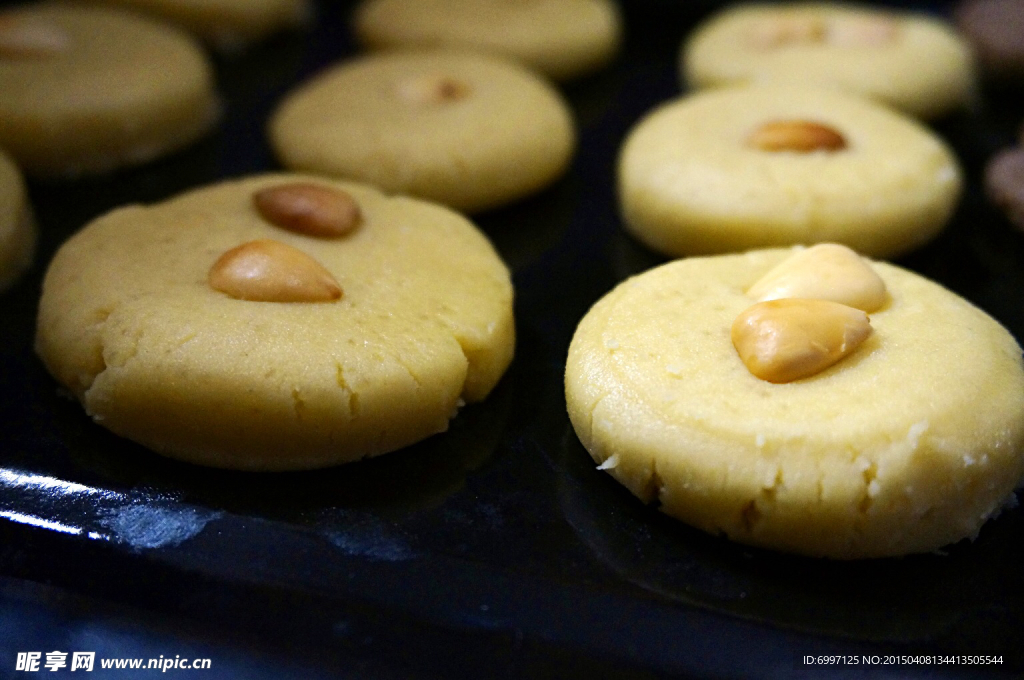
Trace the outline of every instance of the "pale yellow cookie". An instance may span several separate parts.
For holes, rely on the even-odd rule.
[[[562,96],[541,78],[512,62],[482,54],[436,52],[384,53],[345,62],[323,72],[293,92],[280,104],[269,124],[270,142],[284,167],[365,181],[394,192],[406,193],[440,202],[463,211],[475,212],[507,203],[542,189],[565,172],[574,148],[576,131],[568,108]]]
[[[218,113],[212,69],[200,46],[189,36],[172,27],[120,11],[48,3],[0,11],[0,141],[27,174],[68,176],[106,171],[117,167],[144,162],[189,144],[210,128]]]
[[[867,263],[885,284],[887,298],[842,295],[845,301],[869,300],[871,334],[837,362],[805,378],[775,384],[755,376],[740,357],[730,332],[735,321],[759,300],[746,291],[797,250],[769,250],[675,261],[625,281],[593,306],[582,320],[570,345],[566,369],[566,399],[577,436],[599,465],[645,502],[657,501],[664,512],[702,530],[748,544],[808,555],[845,559],[890,556],[930,551],[977,534],[983,522],[1000,511],[1024,476],[1024,366],[1019,345],[995,320],[940,286],[911,272],[880,262]],[[793,265],[770,278],[792,284]],[[762,284],[754,292],[771,297]]]
[[[616,5],[610,0],[365,0],[357,7],[354,17],[355,32],[363,44],[374,49],[420,47],[437,47],[481,50],[511,57],[555,79],[564,80],[592,72],[607,63],[617,52],[621,38],[621,21]]]
[[[18,276],[31,264],[36,238],[36,231],[24,184],[19,170],[1,149],[0,151],[0,291],[10,287]]]
[[[832,91],[809,88],[763,86],[727,88],[702,92],[669,102],[645,117],[629,134],[620,153],[618,172],[619,195],[625,228],[651,248],[671,256],[739,251],[753,248],[836,241],[873,256],[892,257],[914,249],[932,239],[948,221],[960,196],[962,181],[956,157],[940,138],[917,122],[868,100]]]
[[[947,23],[931,16],[834,3],[793,3],[785,4],[742,4],[724,9],[695,30],[684,43],[681,53],[681,69],[685,83],[692,89],[743,83],[774,83],[822,86],[868,96],[916,116],[932,119],[968,104],[975,89],[975,71],[970,48]]]
[[[84,0],[88,2],[108,4],[142,12],[174,23],[192,32],[219,49],[232,50],[240,48],[280,30],[299,27],[308,22],[312,11],[309,0]]]
[[[440,206],[405,197],[388,197],[367,186],[299,175],[267,175],[200,188],[154,206],[128,206],[96,219],[62,246],[46,274],[38,318],[37,351],[52,374],[75,395],[98,424],[167,456],[210,466],[254,470],[306,469],[332,465],[392,451],[442,431],[463,403],[483,400],[503,374],[513,355],[514,331],[510,275],[484,236],[465,218]]]

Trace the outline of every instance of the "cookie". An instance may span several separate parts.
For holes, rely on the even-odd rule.
[[[35,246],[36,232],[23,181],[19,170],[7,155],[0,149],[0,291],[9,288],[21,273],[30,266]]]
[[[566,80],[595,71],[612,59],[619,47],[622,29],[617,7],[609,0],[532,0],[528,2],[495,2],[491,0],[363,0],[354,13],[354,30],[359,40],[370,49],[438,47],[481,50],[511,57],[554,79]]]
[[[368,186],[297,175],[266,175],[200,188],[154,206],[125,206],[95,220],[61,246],[46,274],[39,312],[36,348],[49,371],[81,401],[96,423],[164,455],[203,465],[250,470],[308,469],[352,461],[398,449],[444,430],[462,403],[483,400],[511,361],[514,345],[511,284],[507,270],[484,236],[465,218],[440,206],[404,197],[388,197]]]
[[[298,28],[308,22],[312,12],[309,0],[90,0],[137,11],[174,23],[198,36],[218,49],[231,51],[241,48],[281,30]]]
[[[675,261],[625,281],[593,306],[579,325],[568,352],[565,396],[576,435],[598,464],[644,502],[657,502],[662,511],[702,530],[747,544],[807,555],[844,559],[880,557],[931,551],[978,533],[981,525],[1013,499],[1013,489],[1024,479],[1024,366],[1019,345],[995,320],[932,281],[887,263],[863,261],[860,276],[877,276],[885,286],[883,297],[859,295],[870,286],[838,287],[843,305],[828,299],[838,288],[820,277],[794,282],[793,272],[814,270],[806,261],[771,272],[800,250],[772,249]],[[833,305],[863,316],[856,300],[869,300],[871,332],[847,355],[805,377],[777,383],[756,376],[741,358],[734,327],[757,306]],[[796,290],[813,300],[776,299]],[[767,276],[757,298],[748,291]]]
[[[1024,4],[1018,0],[964,0],[957,5],[954,15],[957,27],[973,47],[983,72],[991,78],[1008,82],[1024,80]]]
[[[698,93],[666,103],[643,119],[628,135],[619,158],[618,179],[621,208],[626,229],[652,249],[669,255],[710,254],[762,247],[837,241],[871,256],[892,257],[911,250],[933,238],[949,219],[961,193],[961,175],[955,156],[937,136],[913,120],[862,98],[822,89],[768,86],[728,88]]]
[[[270,141],[281,163],[289,169],[349,178],[372,183],[388,191],[409,194],[440,202],[462,211],[475,212],[507,203],[542,189],[566,171],[576,141],[572,117],[561,95],[544,81],[518,65],[493,57],[468,53],[428,52],[403,52],[369,56],[342,63],[320,74],[285,98],[273,115],[269,125]]]
[[[120,11],[56,4],[44,4],[0,11],[0,142],[28,175],[67,176],[107,171],[117,167],[141,163],[186,146],[209,129],[216,118],[218,106],[214,91],[212,68],[197,42],[177,29]]]
[[[680,59],[683,79],[693,89],[731,84],[767,82],[823,86],[868,96],[918,117],[935,118],[966,105],[973,97],[975,76],[970,47],[943,21],[923,14],[904,13],[827,3],[773,5],[759,4],[741,5],[723,10],[696,29],[683,46]]]
[[[984,183],[987,194],[992,201],[1003,210],[1010,221],[1024,231],[1024,147],[1015,147],[1001,152],[989,161],[985,170]]]

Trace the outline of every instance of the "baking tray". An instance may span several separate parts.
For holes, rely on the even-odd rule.
[[[243,634],[251,644],[319,658],[385,660],[404,677],[877,677],[963,677],[1024,672],[1024,509],[1009,510],[985,526],[979,537],[937,554],[849,563],[795,557],[744,547],[690,529],[644,506],[594,465],[574,435],[566,415],[562,381],[566,351],[577,322],[593,303],[622,279],[665,261],[624,234],[616,210],[613,167],[623,135],[648,109],[679,93],[675,59],[680,38],[717,2],[637,0],[623,4],[628,38],[620,58],[605,71],[563,87],[579,122],[580,148],[567,176],[543,194],[476,218],[514,272],[518,352],[508,373],[487,402],[464,408],[446,433],[379,459],[317,472],[258,474],[203,469],[165,459],[101,429],[61,392],[33,354],[34,320],[42,274],[56,247],[89,220],[122,203],[157,201],[199,184],[276,167],[262,133],[269,110],[291,86],[355,50],[346,26],[350,4],[323,3],[315,29],[279,37],[239,55],[216,58],[227,113],[219,131],[173,158],[101,178],[29,185],[42,232],[36,264],[14,289],[0,296],[0,575],[54,585],[98,601]],[[1024,338],[1024,237],[985,201],[981,186],[982,165],[995,150],[1012,144],[1024,110],[1020,91],[986,91],[974,111],[935,124],[958,152],[968,177],[967,193],[952,223],[936,241],[898,263],[939,281],[999,319],[1019,340]],[[865,665],[865,658],[895,654],[1002,655],[1000,666]],[[858,666],[807,666],[804,655],[858,655]],[[903,2],[899,5],[945,14],[944,4]]]

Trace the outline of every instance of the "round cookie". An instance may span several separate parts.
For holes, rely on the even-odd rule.
[[[445,429],[463,402],[480,401],[490,392],[510,362],[514,350],[513,294],[508,272],[484,236],[465,218],[443,207],[404,197],[390,197],[363,185],[297,175],[266,175],[204,187],[152,206],[126,206],[97,219],[62,245],[46,273],[39,310],[36,349],[51,373],[77,397],[97,423],[165,455],[202,465],[251,470],[309,469],[347,462],[396,450]],[[310,225],[341,220],[356,228],[343,235],[314,235]],[[340,211],[309,197],[324,196],[356,210]]]
[[[87,0],[139,11],[172,22],[193,33],[219,49],[234,50],[265,37],[279,30],[298,27],[308,22],[312,12],[308,0]]]
[[[290,169],[362,180],[392,192],[405,193],[444,203],[459,210],[473,212],[495,207],[533,193],[557,179],[566,170],[576,141],[572,117],[560,94],[537,76],[513,63],[480,54],[439,52],[381,53],[343,63],[320,74],[287,97],[273,114],[269,127],[270,141],[281,163]]]
[[[31,263],[35,245],[36,231],[28,201],[24,184],[19,170],[4,152],[0,149],[0,292],[11,286],[15,280]]]
[[[762,247],[837,241],[871,256],[889,257],[904,253],[930,240],[946,224],[960,196],[962,178],[954,155],[939,138],[913,120],[867,100],[833,91],[779,86],[727,88],[694,94],[665,104],[643,119],[628,135],[619,157],[618,184],[625,228],[654,250],[673,256],[727,252]]]
[[[996,80],[1014,81],[1024,79],[1024,4],[1018,0],[964,0],[958,4],[954,15],[957,26],[973,47],[979,63],[986,75]]]
[[[177,29],[127,13],[107,9],[44,3],[0,12],[0,141],[28,175],[67,176],[106,171],[124,165],[142,163],[190,143],[210,128],[218,113],[211,66],[197,42]]]
[[[357,7],[354,17],[354,28],[358,38],[367,47],[376,49],[418,47],[438,47],[481,50],[514,58],[554,79],[565,80],[592,72],[607,63],[618,50],[622,29],[617,7],[611,0],[532,0],[528,2],[496,2],[492,0],[366,0]]]
[[[987,195],[1006,215],[1009,221],[1024,232],[1024,148],[1019,146],[1001,151],[988,161],[985,169],[984,182]]]
[[[869,264],[887,286],[888,300],[869,316],[874,333],[850,355],[816,375],[780,385],[758,379],[747,369],[729,338],[734,319],[755,302],[744,291],[796,251],[776,249],[675,261],[625,281],[592,307],[580,324],[570,346],[566,370],[566,393],[569,415],[578,436],[595,461],[643,501],[658,501],[662,511],[702,530],[748,544],[814,556],[844,559],[879,557],[931,551],[977,533],[984,521],[1000,511],[1024,476],[1024,371],[1019,344],[997,322],[949,291],[911,272],[878,261]]]
[[[884,11],[865,7],[824,3],[788,4],[751,4],[725,9],[698,28],[684,44],[680,56],[683,79],[692,89],[730,84],[767,82],[823,86],[869,96],[915,116],[933,119],[968,103],[975,88],[971,49],[942,21],[925,15]]]

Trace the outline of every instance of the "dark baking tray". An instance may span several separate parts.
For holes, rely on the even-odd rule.
[[[568,176],[534,198],[476,219],[515,272],[518,357],[487,402],[465,408],[446,433],[379,459],[317,472],[253,475],[204,469],[166,460],[95,425],[60,391],[31,351],[41,274],[58,245],[90,219],[124,202],[155,201],[212,180],[276,167],[262,135],[265,118],[282,93],[324,65],[355,51],[346,27],[349,4],[323,4],[315,30],[281,37],[216,63],[227,112],[218,132],[172,158],[102,178],[29,186],[42,231],[37,263],[15,288],[0,297],[0,576],[54,585],[97,604],[101,602],[200,628],[215,642],[230,630],[249,646],[342,668],[352,659],[385,663],[402,677],[824,677],[956,677],[1024,671],[1024,510],[1010,510],[986,525],[977,540],[952,546],[942,554],[851,563],[804,559],[748,548],[688,529],[640,503],[593,465],[569,426],[562,389],[563,360],[576,323],[592,303],[623,278],[664,261],[622,233],[614,193],[614,161],[624,133],[651,107],[679,93],[675,60],[680,39],[715,2],[640,0],[623,5],[629,35],[622,56],[604,72],[564,87],[579,122],[580,148]],[[980,179],[984,162],[995,150],[1011,144],[1024,109],[1019,91],[986,92],[974,111],[935,124],[956,149],[968,174],[967,193],[953,223],[933,244],[899,261],[970,299],[1024,339],[1024,237],[984,200]],[[998,666],[865,665],[868,655],[1002,655]],[[860,665],[805,666],[804,655],[857,655]],[[0,641],[0,676],[11,671],[14,652]],[[944,14],[948,5],[905,2],[900,5]]]

